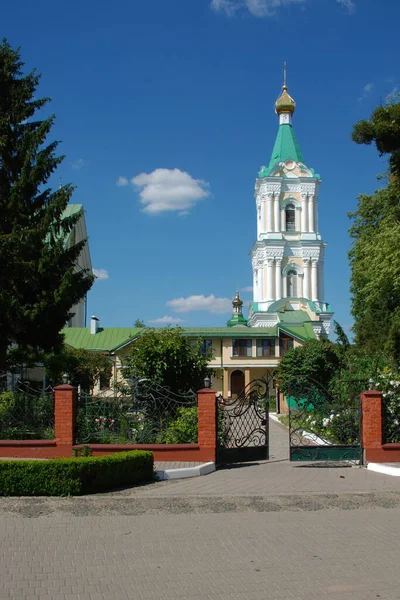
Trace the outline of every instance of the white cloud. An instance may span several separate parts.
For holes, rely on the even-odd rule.
[[[217,12],[221,12],[230,17],[234,16],[236,12],[242,9],[246,10],[252,15],[259,18],[266,17],[270,17],[276,14],[281,7],[288,6],[292,4],[305,4],[308,0],[211,0],[211,8]],[[336,0],[336,2],[344,7],[350,15],[355,12],[355,4],[354,0]]]
[[[139,195],[140,201],[143,206],[143,211],[152,214],[158,214],[169,211],[177,211],[182,216],[186,215],[196,202],[205,197],[209,196],[208,183],[199,179],[195,179],[188,173],[177,168],[173,169],[159,168],[150,173],[142,173],[131,179],[131,183],[139,190]]]
[[[241,291],[246,293],[250,293],[253,292],[253,286],[247,286],[243,288],[242,287]]]
[[[371,82],[369,83],[367,83],[363,88],[362,94],[361,95],[358,99],[359,103],[360,102],[366,99],[371,93],[373,89],[373,83]]]
[[[387,95],[385,98],[385,102],[388,104],[389,104],[394,101],[399,94],[399,89],[397,85],[393,87],[393,88]]]
[[[212,313],[230,313],[232,310],[232,301],[228,298],[218,298],[212,294],[208,296],[200,295],[195,295],[184,298],[183,297],[171,300],[167,302],[167,305],[172,308],[175,312],[184,313],[195,311],[206,311]]]
[[[81,158],[77,159],[72,163],[72,168],[76,170],[79,170],[84,167],[87,163]]]
[[[103,269],[93,269],[93,274],[95,275],[96,279],[102,280],[106,280],[109,278],[109,274],[107,270]]]
[[[346,10],[347,10],[348,14],[352,14],[355,12],[356,8],[356,6],[354,0],[336,0],[338,4],[342,5]]]
[[[184,322],[184,320],[176,317],[176,318],[172,316],[165,316],[163,317],[158,318],[150,320],[149,319],[149,323],[161,323],[165,324],[182,323]]]
[[[129,182],[127,178],[126,177],[120,176],[117,180],[116,184],[118,185],[116,186],[127,186]]]

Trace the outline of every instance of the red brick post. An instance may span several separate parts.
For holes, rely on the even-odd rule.
[[[361,393],[362,411],[362,445],[364,450],[367,451],[374,448],[381,448],[382,444],[382,393],[378,391],[372,390]]]
[[[63,384],[56,387],[54,392],[55,396],[54,406],[55,432],[55,437],[57,446],[72,446],[75,442],[76,405],[77,403],[77,388],[67,384]]]
[[[198,405],[198,443],[203,457],[204,454],[204,460],[215,462],[216,458],[217,423],[216,394],[214,390],[207,388],[197,391]]]

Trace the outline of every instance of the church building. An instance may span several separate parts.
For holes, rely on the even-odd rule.
[[[292,120],[296,105],[284,82],[282,92],[275,105],[279,123],[277,135],[268,166],[261,167],[255,185],[255,194],[257,217],[257,238],[251,254],[253,274],[253,299],[248,318],[248,326],[269,327],[278,325],[281,311],[307,311],[316,337],[328,335],[332,313],[324,298],[324,255],[326,246],[319,231],[318,207],[320,176],[306,164],[292,126]]]
[[[253,300],[250,304],[247,319],[243,314],[243,302],[237,291],[232,303],[233,313],[225,327],[199,328],[183,328],[183,334],[190,338],[202,338],[204,352],[213,351],[209,366],[223,374],[220,378],[213,378],[213,388],[227,397],[236,396],[251,381],[271,373],[287,351],[311,339],[318,339],[329,335],[330,322],[333,314],[324,296],[324,256],[326,245],[323,241],[319,229],[318,211],[320,176],[305,161],[293,130],[292,120],[296,105],[284,82],[282,91],[275,105],[279,121],[277,135],[268,166],[261,167],[255,182],[256,226],[256,239],[251,254],[253,277]],[[105,353],[113,363],[113,377],[110,384],[112,394],[112,382],[120,379],[120,369],[129,348],[146,328],[103,328],[94,316],[89,327],[71,327],[64,329],[65,343],[70,346]],[[277,392],[277,410],[282,401]],[[270,392],[273,396],[276,391],[271,388]]]

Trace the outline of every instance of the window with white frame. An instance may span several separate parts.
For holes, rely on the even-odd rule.
[[[286,206],[285,213],[286,231],[295,231],[296,227],[296,210],[294,205],[293,204],[289,204]]]

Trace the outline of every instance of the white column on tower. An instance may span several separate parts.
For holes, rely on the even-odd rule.
[[[318,204],[318,200],[315,196],[314,198],[314,229],[316,233],[319,233],[319,227]]]
[[[281,208],[280,211],[281,220],[280,221],[280,231],[284,232],[285,230],[286,232],[286,217],[285,208]]]
[[[274,199],[274,231],[279,233],[280,229],[280,213],[279,200],[279,196],[275,194]]]
[[[281,268],[282,260],[279,258],[276,259],[275,270],[275,298],[276,300],[280,300],[282,296],[282,279]]]
[[[261,203],[257,203],[257,239],[261,238],[260,237],[261,229]]]
[[[300,221],[301,219],[301,213],[300,209],[296,208],[295,211],[295,228],[296,232],[300,231],[301,229]]]
[[[261,201],[261,216],[260,229],[260,233],[265,233],[266,229],[265,214],[265,198],[262,198]]]
[[[272,232],[273,230],[273,199],[272,195],[268,195],[267,198],[267,232]]]
[[[324,302],[324,272],[323,274],[324,268],[324,261],[320,259],[318,265],[318,280],[319,300],[320,302]]]
[[[307,211],[308,213],[308,207],[307,198],[306,194],[302,194],[301,216],[301,232],[307,232],[308,218]]]
[[[282,297],[285,298],[287,297],[287,277],[284,275],[282,275],[282,285],[283,283]]]
[[[260,302],[264,301],[265,297],[264,288],[264,267],[260,265],[258,268],[258,302]]]
[[[298,283],[298,297],[304,297],[303,293],[304,285],[304,274],[299,274],[297,279]]]
[[[314,301],[318,301],[318,279],[317,275],[318,263],[317,259],[312,259],[311,266],[311,299]]]
[[[309,232],[314,232],[314,197],[310,194],[308,201],[308,218]]]
[[[308,299],[310,298],[309,291],[309,259],[305,257],[304,262],[304,272],[303,293],[303,297]]]
[[[274,298],[274,260],[272,259],[268,259],[267,262],[267,286],[266,293],[267,291],[267,296],[266,300],[271,302]]]
[[[259,299],[258,292],[258,272],[257,268],[253,268],[253,298],[255,302],[258,302],[258,297]]]

